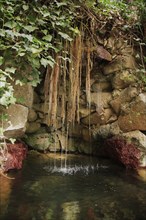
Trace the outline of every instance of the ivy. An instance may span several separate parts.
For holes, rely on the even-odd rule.
[[[79,30],[80,23],[85,22],[85,26],[88,26],[89,16],[92,21],[92,16],[99,18],[98,20],[102,22],[101,26],[110,20],[114,19],[114,13],[120,13],[130,20],[132,13],[131,8],[132,4],[137,6],[137,10],[142,11],[145,15],[145,5],[144,0],[137,0],[132,3],[127,5],[125,1],[107,0],[101,0],[97,1],[93,0],[81,0],[77,1],[67,0],[49,0],[51,1],[35,0],[31,1],[27,0],[0,0],[0,94],[2,98],[2,102],[1,104],[6,106],[15,101],[13,97],[13,89],[12,84],[19,83],[21,84],[30,82],[34,87],[40,82],[42,75],[41,71],[42,67],[45,68],[49,65],[52,69],[55,63],[54,54],[57,53],[63,49],[63,45],[65,41],[72,41],[74,37],[80,33]],[[133,27],[134,23],[126,24],[128,27],[126,29]],[[90,30],[90,27],[86,28]]]
[[[25,83],[30,82],[34,87],[40,82],[41,74],[41,66],[45,67],[49,64],[52,68],[55,62],[53,54],[59,52],[63,47],[63,40],[72,41],[74,33],[77,31],[73,27],[74,13],[75,7],[73,7],[72,1],[50,1],[46,3],[42,1],[36,1],[4,0],[0,0],[0,56],[1,80],[0,84],[1,94],[3,96],[1,104],[6,105],[10,104],[11,101],[15,101],[5,97],[8,95],[8,97],[13,96],[13,91],[11,83],[12,81],[16,81],[21,83]],[[4,79],[6,83],[4,85]]]

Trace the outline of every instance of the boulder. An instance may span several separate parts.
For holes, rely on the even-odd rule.
[[[106,124],[113,114],[112,110],[109,108],[107,109],[102,109],[102,111],[100,112],[98,111],[93,113],[82,119],[81,120],[82,123],[86,125],[91,125],[102,124]]]
[[[97,81],[93,83],[91,87],[91,90],[94,92],[102,92],[100,91],[105,92],[113,90],[112,89],[111,83],[107,81],[104,81],[98,82]]]
[[[119,137],[119,135],[115,136],[112,138],[107,140],[106,142],[107,146],[106,150],[109,156],[125,165],[125,166],[129,168],[133,168],[137,169],[140,167],[146,167],[146,135],[145,135],[141,132],[138,130],[134,131],[133,131],[121,134]]]
[[[118,119],[118,124],[122,131],[126,132],[130,131],[137,130],[145,131],[146,129],[146,93],[143,93],[138,96],[135,101],[131,102],[130,107],[129,105],[129,110],[128,114],[120,115]]]
[[[141,156],[141,152],[134,144],[130,143],[129,143],[122,137],[117,136],[110,138],[106,140],[105,144],[105,148],[104,150],[106,155],[108,156],[119,163],[123,164],[126,168],[138,169],[139,165],[140,167]]]
[[[25,134],[26,128],[27,119],[28,115],[28,108],[24,106],[17,104],[13,104],[9,106],[5,113],[8,114],[8,121],[6,122],[4,122],[4,135],[8,138],[17,138],[21,137]]]
[[[94,93],[91,93],[90,96],[90,100],[87,100],[88,103],[92,102],[91,103],[91,105],[93,105],[97,107],[97,108],[101,107],[103,108],[107,108],[109,107],[109,103],[112,99],[112,96],[110,92],[98,92]]]
[[[130,87],[126,88],[123,90],[122,91],[119,95],[119,96],[114,99],[110,102],[110,104],[112,108],[116,114],[119,114],[122,106],[127,103],[131,102],[132,99],[136,97],[139,93],[138,89],[135,87]]]
[[[30,84],[26,84],[24,85],[14,85],[14,96],[16,99],[18,104],[24,105],[25,106],[29,108],[31,108],[33,103],[33,89],[31,85]]]
[[[28,121],[30,122],[34,122],[37,118],[37,113],[32,109],[30,109],[28,115]]]
[[[82,136],[82,132],[83,126],[80,124],[76,124],[72,126],[69,126],[68,135],[70,137],[81,138]]]
[[[80,107],[79,110],[80,119],[81,118],[83,118],[87,116],[94,111],[96,111],[91,109],[91,108]]]
[[[123,89],[134,83],[136,81],[136,77],[127,70],[123,70],[121,73],[115,74],[114,78],[112,80],[112,87],[115,89]]]
[[[58,139],[60,143],[60,151],[63,152],[67,152],[65,153],[69,152],[73,153],[77,152],[77,148],[78,146],[76,142],[76,138],[71,138],[69,137],[68,139],[67,135],[62,132],[58,131],[57,132]]]
[[[96,49],[96,53],[98,57],[98,58],[103,59],[109,61],[113,60],[112,59],[112,55],[105,49],[104,48],[104,47],[98,45]]]
[[[83,128],[82,131],[82,139],[87,142],[91,142],[92,138],[91,134],[91,130],[88,128]]]
[[[13,144],[7,144],[7,151],[5,155],[5,161],[3,165],[3,171],[7,171],[13,169],[21,169],[22,167],[22,163],[26,156],[27,150],[26,146],[22,143],[17,143]],[[1,154],[0,156],[1,158]]]
[[[115,136],[119,134],[121,134],[121,130],[120,129],[117,121],[114,122],[110,124],[102,125],[101,126],[96,128],[92,130],[92,133],[93,139],[97,141],[99,139],[104,139],[104,140],[110,137]]]
[[[103,68],[103,72],[105,75],[112,74],[117,72],[122,71],[126,69],[136,69],[136,66],[134,57],[130,55],[125,55],[123,56],[118,56],[116,60],[110,63]]]
[[[25,143],[29,146],[35,150],[41,151],[43,152],[48,151],[53,152],[60,151],[60,144],[57,136],[55,135],[57,134],[41,133],[36,134],[38,133],[35,134],[27,135],[27,137],[25,137]]]
[[[40,127],[41,126],[39,122],[29,122],[28,124],[27,122],[26,133],[34,133],[38,131]]]

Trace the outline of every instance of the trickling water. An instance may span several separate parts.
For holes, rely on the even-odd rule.
[[[100,84],[100,82],[97,89],[97,101],[96,110],[100,116],[101,114],[102,116],[103,109],[103,105],[102,94],[102,90]]]
[[[71,220],[134,220],[145,220],[146,212],[146,182],[144,182],[135,174],[128,172],[121,167],[113,164],[109,161],[84,156],[78,156],[64,155],[54,154],[48,155],[32,154],[34,155],[29,155],[22,170],[15,172],[10,172],[8,176],[12,175],[16,179],[12,180],[2,179],[0,181],[2,193],[0,208],[1,212],[0,220]],[[66,158],[66,166],[63,165]],[[61,159],[63,163],[61,167]],[[54,160],[56,161],[54,167]]]

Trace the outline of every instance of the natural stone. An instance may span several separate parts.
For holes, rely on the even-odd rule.
[[[37,118],[37,113],[32,109],[30,109],[28,115],[28,121],[31,122],[35,121]]]
[[[41,126],[39,122],[29,122],[31,123],[27,123],[26,133],[34,133],[38,131],[40,127]]]
[[[92,138],[91,136],[91,132],[89,128],[83,128],[82,131],[82,138],[84,141],[91,142]]]
[[[140,148],[145,150],[145,154],[146,152],[146,135],[139,131],[140,130],[134,130],[136,131],[132,131],[125,133],[123,133],[123,137],[126,137],[128,141],[129,141],[135,144]],[[146,164],[146,161],[145,162]]]
[[[24,85],[14,85],[14,97],[16,97],[18,105],[19,104],[21,104],[29,108],[31,108],[33,103],[33,89],[31,85],[30,84],[26,84]]]
[[[115,38],[111,36],[111,37],[108,38],[106,45],[106,47],[112,50],[114,48],[115,44]]]
[[[91,101],[91,105],[93,105],[97,107],[98,108],[107,108],[109,107],[109,103],[112,99],[112,96],[110,92],[99,92],[95,93],[91,93],[90,96],[90,100],[87,100],[89,104]]]
[[[8,114],[8,121],[6,122],[4,122],[4,135],[8,138],[17,138],[22,137],[25,133],[27,120],[28,114],[28,108],[19,104],[13,104],[9,106],[5,113]]]
[[[73,126],[69,126],[69,128],[68,133],[69,137],[81,138],[82,136],[82,132],[83,126],[80,124],[76,124]]]
[[[106,61],[111,61],[112,59],[112,55],[105,49],[101,46],[98,45],[96,51],[97,56],[101,59],[108,60]]]
[[[123,90],[122,91],[117,98],[113,99],[110,103],[110,105],[116,114],[119,114],[121,109],[121,106],[125,104],[126,103],[132,102],[130,101],[139,94],[139,92],[137,88],[133,87],[129,87]]]
[[[25,140],[26,144],[36,150],[41,151],[49,151],[51,152],[60,151],[60,144],[58,138],[55,134],[51,133],[53,134],[45,133],[38,133],[40,134],[35,133],[37,134],[32,134],[27,136],[26,138],[25,136]]]
[[[43,113],[48,113],[48,106],[49,106],[47,102],[47,104],[43,103],[36,103],[38,104],[34,104],[33,107],[35,111]]]
[[[136,66],[135,61],[133,57],[134,56],[129,55],[125,56],[127,55],[123,56],[118,56],[116,60],[111,63],[110,63],[103,68],[103,72],[105,75],[112,74],[117,72],[122,71],[126,69],[136,69]]]
[[[105,92],[113,90],[112,89],[111,83],[107,81],[103,81],[101,82],[96,82],[92,84],[91,88],[93,92],[102,92],[100,91],[104,92],[107,91]]]
[[[135,101],[131,102],[130,107],[129,113],[125,115],[120,115],[118,119],[118,122],[121,129],[122,130],[125,132],[128,131],[138,130],[145,131],[146,129],[146,93],[142,93],[144,94],[140,94]]]
[[[125,166],[135,168],[142,167],[146,167],[146,135],[145,135],[141,132],[138,130],[129,132],[125,133],[122,133],[119,137],[119,134],[115,135],[112,139],[107,140],[107,147],[111,147],[108,149],[106,148],[108,155],[113,157],[114,155],[114,159],[118,160],[124,164]]]
[[[87,116],[94,111],[96,111],[91,109],[91,108],[80,107],[79,110],[80,119],[81,118],[83,118]]]
[[[131,168],[136,169],[140,166],[141,156],[141,151],[132,143],[128,143],[123,137],[118,136],[114,137],[113,137],[106,140],[105,145],[105,150],[104,148],[105,154],[119,163],[123,164],[126,168]]]
[[[121,130],[120,129],[117,121],[114,122],[110,124],[102,125],[96,129],[96,128],[92,131],[93,135],[93,138],[96,140],[100,139],[99,138],[103,139],[107,139],[108,138],[116,135],[121,134]]]
[[[112,87],[115,89],[123,89],[127,87],[127,86],[132,84],[136,81],[136,77],[127,70],[122,71],[121,73],[117,74],[115,74],[114,78],[112,80]]]
[[[75,139],[69,137],[68,139],[67,135],[62,132],[58,131],[57,132],[58,139],[60,143],[60,151],[63,152],[68,152],[75,153],[77,150],[77,145],[75,141]]]
[[[41,100],[38,94],[34,91],[33,93],[33,97],[34,97],[33,103],[36,104],[41,102]]]
[[[7,158],[4,163],[3,166],[4,171],[7,171],[13,169],[21,169],[22,167],[22,163],[25,158],[26,158],[27,150],[26,146],[22,143],[18,143],[12,144],[8,143],[10,144],[7,144],[7,151],[5,157]]]
[[[109,120],[113,113],[111,109],[103,109],[102,112],[95,112],[91,114],[85,118],[81,119],[81,122],[86,125],[90,125],[101,124],[106,124],[108,120]]]

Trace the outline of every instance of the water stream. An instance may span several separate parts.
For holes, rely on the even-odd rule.
[[[139,176],[131,171],[127,171],[123,168],[107,160],[99,159],[85,156],[61,155],[57,154],[41,155],[37,153],[29,155],[25,162],[23,169],[19,171],[11,171],[8,175],[16,178],[12,180],[5,179],[1,176],[1,215],[0,220],[144,220],[146,216],[146,182],[142,180]]]

